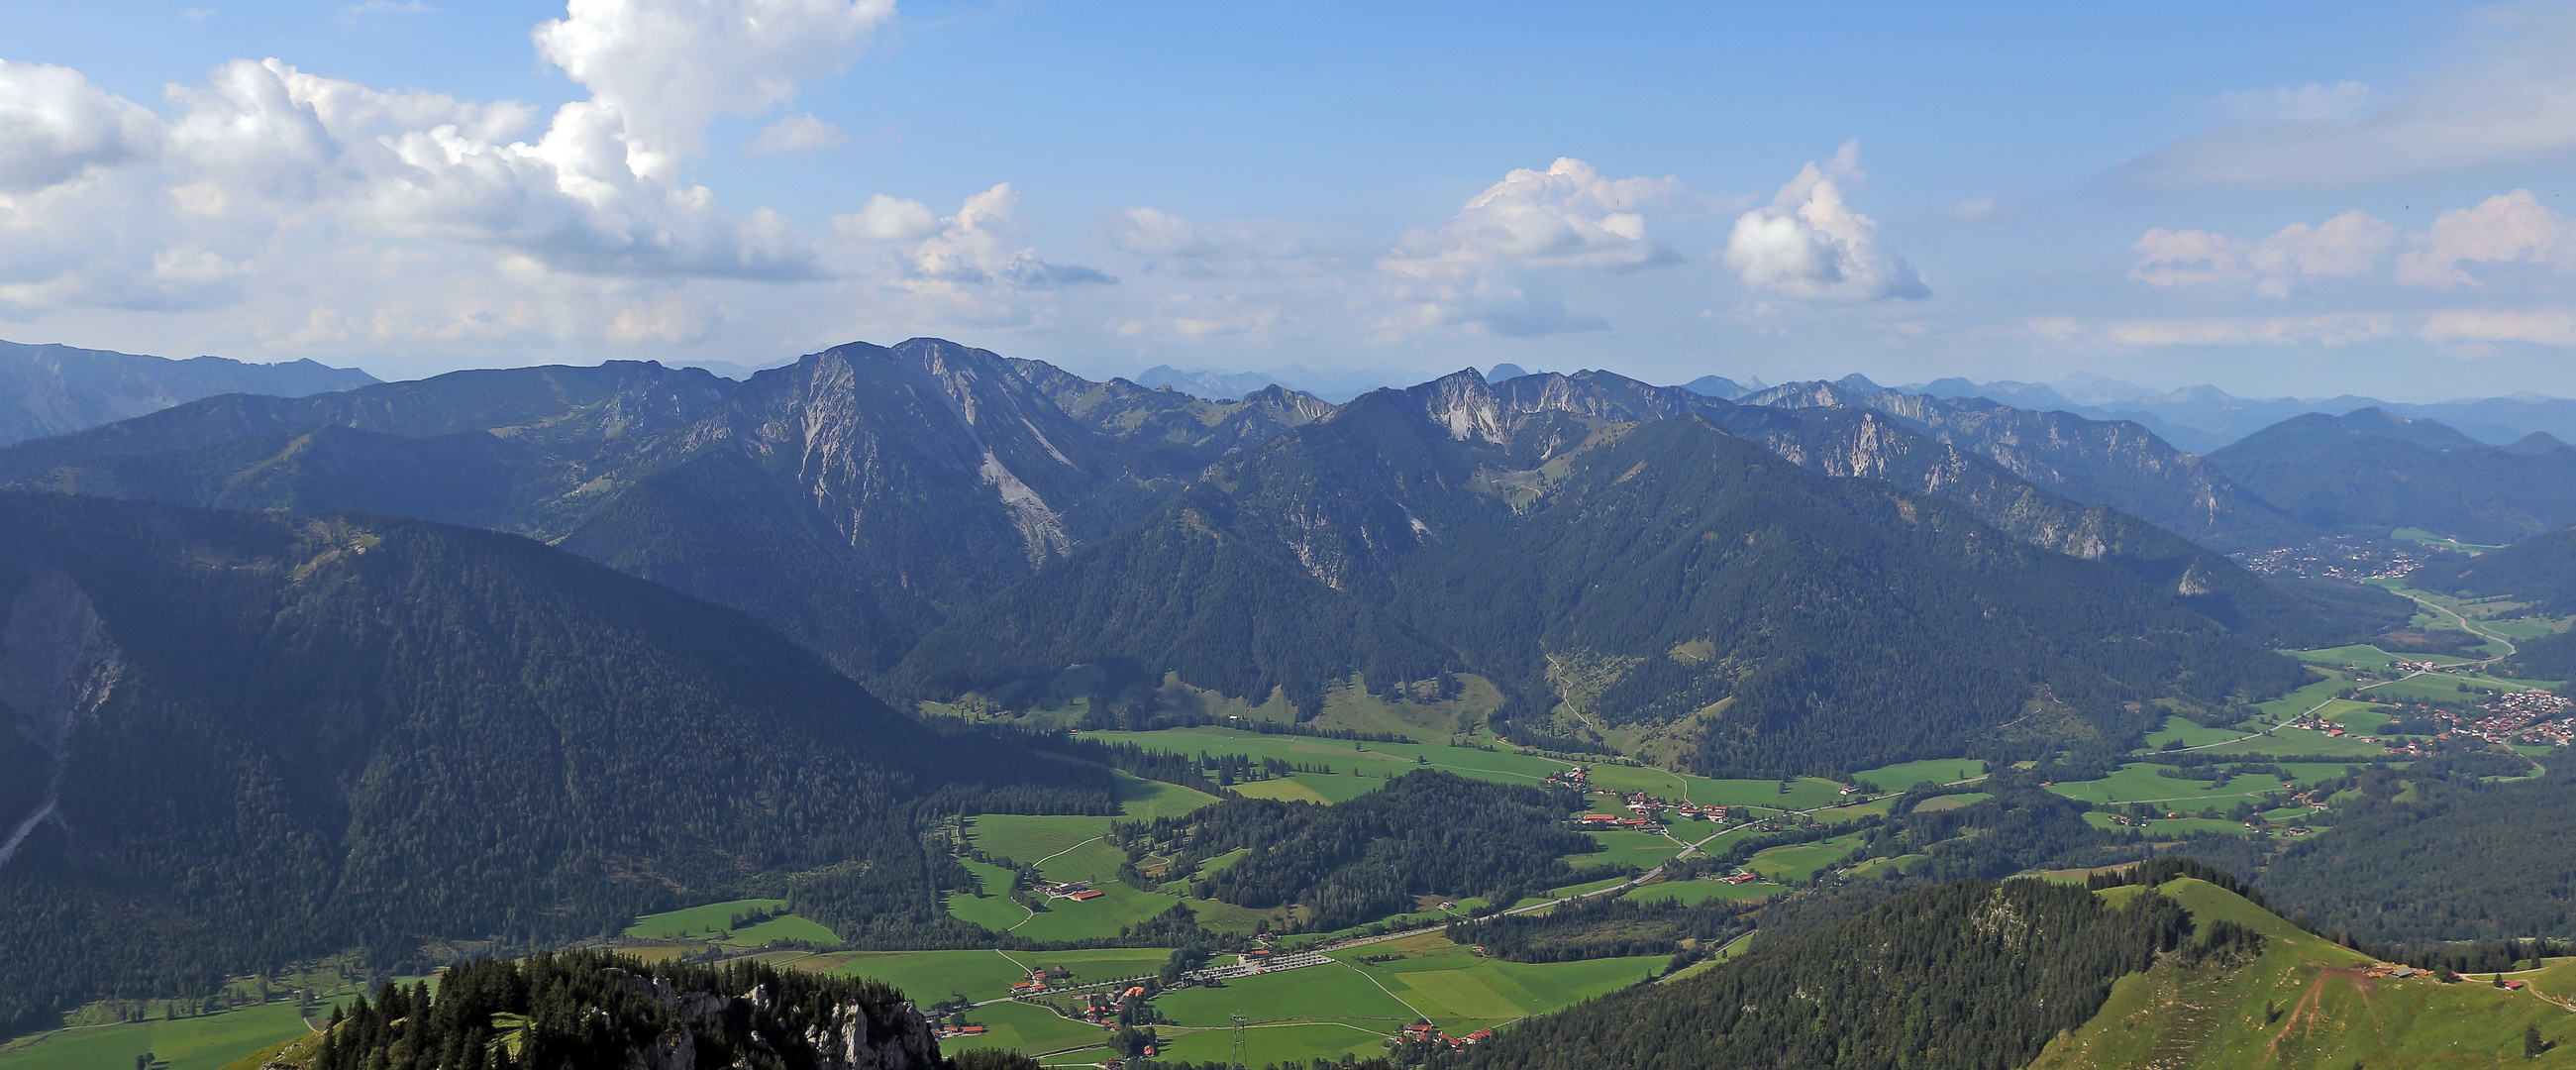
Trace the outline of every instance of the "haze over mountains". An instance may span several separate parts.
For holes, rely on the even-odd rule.
[[[1472,369],[1335,403],[1273,383],[1215,400],[928,338],[842,345],[736,378],[647,362],[479,370],[300,394],[226,392],[0,448],[0,760],[0,963],[0,1020],[25,1025],[80,999],[208,986],[337,950],[415,966],[462,949],[531,950],[621,931],[636,915],[709,902],[777,902],[856,948],[1035,947],[1050,943],[954,909],[1058,879],[1033,863],[1083,845],[1148,903],[1086,940],[1173,950],[1175,980],[1216,941],[1212,910],[1260,913],[1224,924],[1351,927],[1432,902],[1632,874],[1559,816],[1580,794],[1464,777],[1489,755],[1696,778],[1775,803],[1808,777],[1952,766],[1837,834],[1792,812],[1666,875],[1676,880],[1835,835],[1921,883],[2152,853],[2091,804],[2050,789],[2157,759],[2176,793],[2315,766],[2327,797],[2395,800],[2398,770],[2292,759],[2265,703],[2316,685],[2335,651],[2476,651],[2484,634],[2428,638],[2414,602],[2375,586],[2261,574],[2246,565],[2282,548],[2454,538],[2498,550],[2435,559],[2410,583],[2557,613],[2576,605],[2576,450],[2543,433],[2495,446],[2437,421],[2374,409],[2294,416],[2200,456],[2136,422],[1839,381],[1654,385],[1611,373]],[[2070,931],[2139,926],[2118,958],[2061,962],[2079,999],[1996,1042],[2022,1060],[2101,1006],[2102,985],[2186,950],[2174,906],[2113,917],[2085,893],[1954,885],[1892,906],[1939,920],[2014,901]],[[1323,754],[1399,763],[1338,810],[1239,795],[1249,758],[1161,753],[1136,742],[1212,724],[1254,724]],[[1876,925],[1927,947],[1932,975],[2004,950],[1946,920],[1842,922],[1878,901],[1865,891],[1812,924],[1784,905],[1762,925],[1787,947],[1835,947]],[[2410,758],[2411,805],[2498,843],[2500,810],[2472,798],[2523,758],[2450,752]],[[1780,954],[1711,982],[1612,1001],[1529,1034],[1629,1016],[1690,1022],[1709,991],[1814,987]],[[1553,937],[1551,946],[1685,948],[1674,933],[1742,934],[1724,899]],[[2271,871],[2340,911],[2373,859],[2288,851]],[[2547,622],[2483,672],[2576,672],[2576,645]],[[1076,816],[1097,828],[1012,859],[978,830]],[[1140,776],[1196,801],[1150,822],[1126,805]],[[2199,755],[2179,740],[2269,718],[2265,737]],[[2389,932],[2495,934],[2487,923],[2391,916]],[[1446,772],[1367,749],[1448,740]],[[267,375],[297,387],[339,379],[293,367]],[[1555,1066],[1521,1041],[1490,1058]],[[1267,757],[1261,775],[1331,777]],[[1441,817],[1466,806],[1510,829]],[[2386,828],[2412,819],[2346,802]]]

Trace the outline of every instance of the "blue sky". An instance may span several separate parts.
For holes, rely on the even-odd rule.
[[[841,341],[935,334],[1104,376],[1148,367],[1386,369],[1398,377],[1490,363],[1607,368],[1670,383],[1710,373],[1774,381],[1860,371],[1884,382],[2103,375],[2166,388],[2209,381],[2242,395],[2368,393],[2405,401],[2529,391],[2576,396],[2576,211],[2564,198],[2576,145],[2576,10],[2564,5],[1981,5],[1968,14],[1922,7],[939,4],[852,0],[586,0],[578,4],[266,3],[14,5],[0,24],[0,336],[148,352],[355,363],[390,377],[472,366],[630,357],[762,364]]]

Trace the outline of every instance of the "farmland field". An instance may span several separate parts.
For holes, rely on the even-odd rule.
[[[2162,767],[2141,763],[2126,764],[2102,780],[2056,783],[2049,790],[2079,801],[2101,803],[2166,800],[2197,805],[2203,800],[2229,799],[2280,790],[2283,782],[2270,776],[2250,774],[2238,776],[2221,788],[2208,787],[2208,782],[2167,778],[2156,775],[2156,770]]]
[[[1785,884],[1800,884],[1811,880],[1816,872],[1828,868],[1846,856],[1859,842],[1855,836],[1844,836],[1810,844],[1770,848],[1754,855],[1746,862],[1745,868]]]
[[[2373,759],[2386,757],[2385,746],[2366,742],[2355,736],[2333,737],[2317,731],[2284,727],[2265,735],[2253,736],[2194,752],[2209,755],[2256,754],[2309,757]],[[2339,701],[2319,712],[2321,716],[2341,708],[2358,710],[2369,708],[2364,704]],[[2383,715],[2376,723],[2384,723],[2386,719]]]
[[[2230,729],[2204,727],[2179,716],[2168,716],[2163,725],[2155,732],[2145,737],[2144,744],[2149,749],[2157,748],[2169,742],[2179,742],[2187,748],[2226,742],[2243,737],[2246,733]]]
[[[1765,898],[1786,892],[1788,888],[1781,884],[1765,882],[1730,884],[1715,880],[1694,879],[1683,881],[1666,881],[1637,888],[1622,897],[1642,902],[1671,901],[1689,905],[1711,900],[1741,900]]]
[[[0,1070],[125,1070],[147,1051],[169,1070],[214,1070],[251,1053],[310,1032],[293,1004],[275,1003],[199,1017],[57,1030],[22,1038],[0,1047]]]
[[[1903,792],[1918,782],[1927,781],[1944,784],[1972,778],[1982,773],[1982,762],[1971,759],[1934,759],[1909,762],[1853,773],[1855,779],[1876,784],[1882,791]]]
[[[1100,1027],[1063,1018],[1045,1007],[1022,1003],[1004,1002],[977,1008],[968,1013],[967,1021],[987,1026],[986,1034],[953,1038],[940,1043],[944,1055],[979,1048],[1014,1048],[1031,1055],[1102,1044],[1105,1034]]]

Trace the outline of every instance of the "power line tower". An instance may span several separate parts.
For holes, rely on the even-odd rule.
[[[1232,1070],[1246,1070],[1246,1047],[1245,1030],[1247,1023],[1247,1016],[1238,1010],[1231,1017],[1233,1028],[1233,1041],[1231,1063]]]

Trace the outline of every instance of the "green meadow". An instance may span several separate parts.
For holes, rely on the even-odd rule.
[[[217,1070],[243,1056],[311,1032],[293,1004],[276,1003],[191,1018],[64,1029],[24,1037],[0,1047],[0,1070],[130,1070],[146,1052],[154,1056],[156,1070]]]

